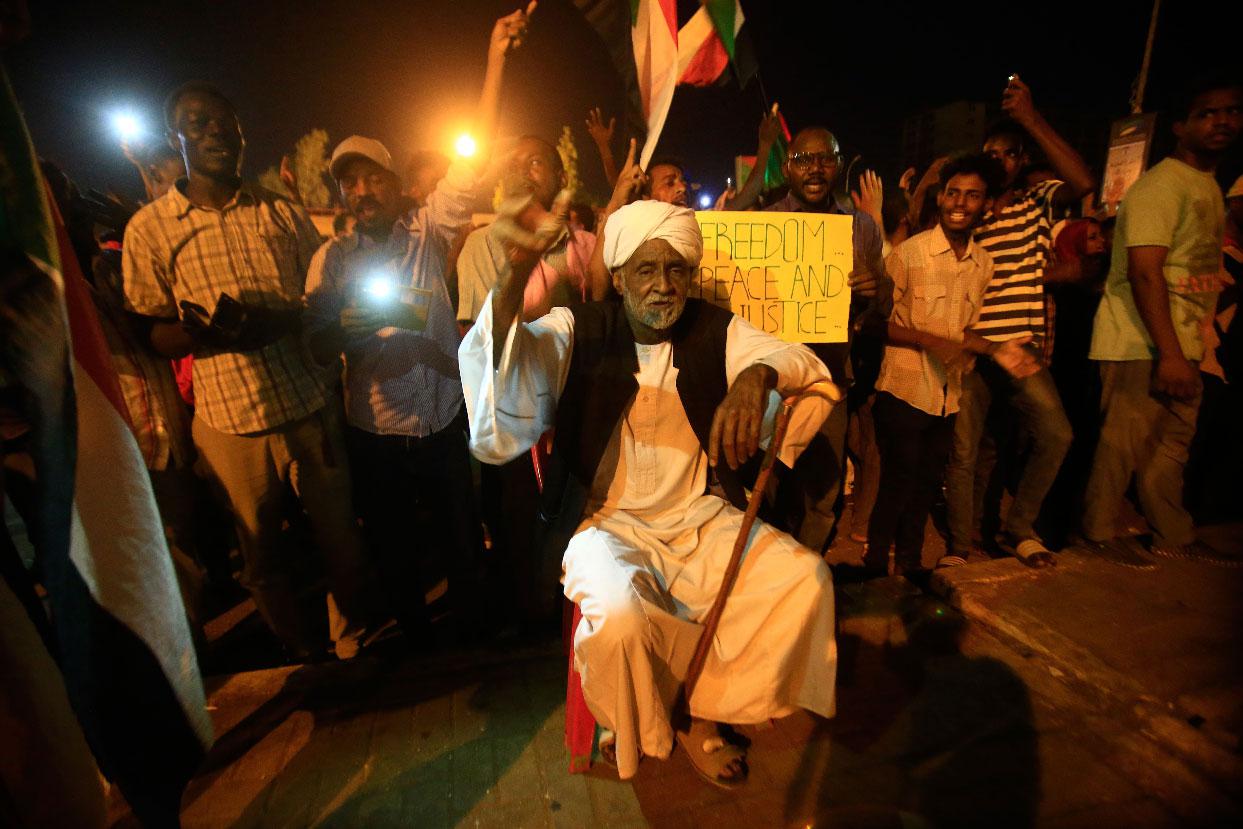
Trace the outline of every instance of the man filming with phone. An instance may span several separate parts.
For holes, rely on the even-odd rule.
[[[389,151],[377,140],[353,135],[336,146],[329,166],[343,203],[356,218],[355,232],[327,243],[313,262],[306,286],[309,340],[313,356],[320,365],[331,365],[343,358],[347,445],[355,472],[355,500],[367,534],[378,554],[390,603],[410,638],[421,639],[430,622],[424,595],[447,575],[458,622],[478,617],[463,601],[475,592],[466,586],[481,546],[481,528],[474,502],[457,353],[460,338],[446,277],[450,271],[449,254],[460,231],[469,224],[484,153],[472,159],[457,158],[422,204],[403,214],[402,187]],[[505,61],[524,36],[533,3],[496,21],[489,41],[487,70],[475,125],[475,137],[487,146],[494,133]]]
[[[329,587],[338,612],[329,623],[337,657],[353,657],[382,619],[353,514],[345,449],[319,373],[313,366],[301,336],[302,296],[307,268],[320,239],[303,207],[239,177],[244,140],[235,107],[217,87],[196,81],[179,87],[165,102],[168,142],[182,154],[188,175],[133,217],[126,231],[123,249],[124,299],[155,352],[172,359],[192,354],[196,403],[191,435],[208,479],[230,503],[245,564],[241,582],[250,590],[262,616],[295,661],[318,658],[323,650],[302,608],[297,585],[308,581],[280,549],[284,494],[288,486],[296,489],[326,565]]]

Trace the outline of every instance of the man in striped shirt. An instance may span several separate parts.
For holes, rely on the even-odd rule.
[[[352,135],[335,148],[329,167],[344,203],[357,220],[354,232],[326,243],[310,269],[306,289],[310,345],[317,363],[333,365],[344,356],[347,439],[355,472],[358,510],[377,550],[390,602],[409,636],[429,625],[424,595],[445,572],[450,575],[451,596],[458,607],[468,591],[455,576],[465,575],[478,557],[480,526],[474,502],[457,353],[460,337],[445,275],[451,270],[447,258],[457,236],[470,223],[477,181],[476,165],[465,159],[455,160],[421,205],[401,215],[401,184],[388,150],[379,141]],[[494,131],[506,56],[527,25],[525,12],[518,11],[497,21],[492,33],[485,81],[476,123],[476,136],[487,145]]]
[[[990,341],[1003,342],[1017,339],[1039,355],[1049,334],[1046,325],[1044,283],[1057,275],[1045,266],[1051,244],[1052,210],[1073,204],[1096,185],[1082,158],[1054,130],[1033,105],[1029,88],[1016,76],[1011,76],[1001,106],[1011,121],[990,130],[982,149],[1002,165],[1007,188],[975,233],[975,241],[991,256],[995,271],[984,293],[980,316],[972,331]],[[950,537],[948,553],[952,562],[967,559],[978,518],[975,487],[978,450],[993,401],[1008,408],[1028,438],[1030,449],[1002,527],[1002,543],[1028,564],[1041,567],[1053,561],[1033,527],[1043,501],[1053,483],[1074,435],[1047,365],[1034,374],[1017,380],[985,362],[965,378],[946,481]],[[1060,176],[1026,189],[1019,176],[1030,161],[1029,145],[1034,142]]]
[[[320,649],[303,614],[295,585],[301,579],[281,550],[282,505],[287,486],[297,491],[325,560],[337,613],[329,626],[339,658],[356,655],[370,624],[379,620],[353,514],[344,448],[318,372],[312,368],[300,332],[303,288],[307,267],[320,239],[303,208],[238,177],[244,141],[234,105],[215,87],[193,82],[172,93],[165,110],[170,142],[181,149],[189,173],[163,196],[140,210],[128,224],[123,247],[125,309],[136,315],[155,352],[172,359],[192,354],[196,406],[191,435],[209,479],[223,492],[232,508],[245,564],[242,582],[251,592],[263,617],[295,659],[315,658]]]

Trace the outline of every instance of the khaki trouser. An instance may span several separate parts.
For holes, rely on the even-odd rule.
[[[1153,529],[1155,546],[1174,546],[1195,541],[1193,521],[1183,505],[1183,474],[1196,426],[1200,395],[1187,402],[1152,396],[1151,387],[1154,365],[1150,360],[1101,362],[1103,423],[1085,498],[1084,533],[1090,540],[1103,541],[1117,536],[1116,513],[1134,473],[1142,510]]]
[[[287,484],[298,494],[326,566],[329,586],[340,617],[331,620],[331,634],[339,655],[352,654],[365,626],[379,617],[373,608],[375,590],[352,507],[351,482],[340,430],[326,423],[327,412],[323,411],[261,434],[235,435],[218,431],[196,416],[192,425],[193,438],[205,471],[225,493],[234,515],[244,566],[241,582],[251,591],[259,610],[276,635],[297,654],[316,650],[303,619],[295,589],[294,569],[302,563],[283,559],[280,543],[283,497]]]

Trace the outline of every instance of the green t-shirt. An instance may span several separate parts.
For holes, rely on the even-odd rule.
[[[1127,274],[1127,248],[1141,246],[1159,246],[1169,248],[1163,269],[1169,292],[1171,317],[1184,355],[1191,360],[1201,360],[1204,350],[1200,323],[1215,310],[1224,228],[1224,201],[1213,174],[1202,172],[1174,158],[1167,158],[1140,177],[1126,194],[1119,208],[1109,274],[1095,320],[1089,356],[1093,359],[1110,361],[1155,359],[1157,352],[1137,309]]]

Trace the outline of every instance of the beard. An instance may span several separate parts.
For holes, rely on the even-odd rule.
[[[637,303],[630,294],[626,293],[623,297],[624,306],[628,314],[632,319],[653,330],[662,331],[672,327],[680,317],[685,307],[685,297],[681,298],[668,305],[652,307]]]

